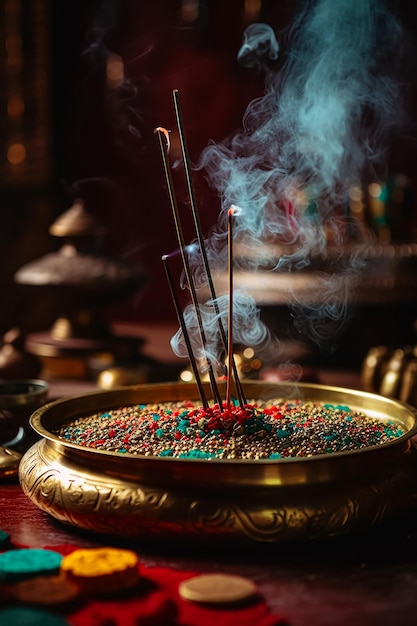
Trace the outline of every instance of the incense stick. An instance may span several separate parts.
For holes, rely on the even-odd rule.
[[[187,255],[185,251],[185,243],[172,179],[172,175],[167,153],[169,144],[169,135],[167,130],[161,127],[154,129],[159,141],[164,169],[173,217],[184,270],[187,282],[196,314],[200,334],[203,347],[205,348],[207,342],[201,317],[201,313],[195,288],[194,282],[192,278]],[[219,404],[220,410],[223,410],[222,399],[219,392],[211,362],[207,359],[208,371],[214,400]],[[163,138],[167,141],[165,145]]]
[[[201,252],[208,283],[222,341],[225,350],[227,346],[227,340],[218,305],[216,293],[208,260],[207,253],[198,212],[197,207],[194,187],[191,174],[190,163],[183,122],[179,99],[179,94],[178,90],[173,90],[174,105],[182,152],[185,172],[192,214],[195,228]],[[242,386],[239,377],[233,354],[228,365],[228,372],[232,367],[235,380],[239,402],[242,408],[246,402]]]
[[[208,402],[204,392],[196,359],[193,351],[189,334],[184,319],[172,274],[169,263],[169,256],[165,254],[162,258],[168,281],[178,320],[180,324],[186,345],[191,365],[196,381],[201,401],[204,408],[208,408]]]
[[[229,294],[228,315],[228,352],[228,369],[226,395],[226,408],[230,410],[231,396],[232,374],[233,346],[233,231],[234,209],[230,208],[228,212],[228,290]]]

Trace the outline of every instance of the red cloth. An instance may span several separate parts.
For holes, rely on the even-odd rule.
[[[261,597],[254,599],[251,603],[235,606],[209,607],[186,601],[179,596],[178,589],[180,582],[198,574],[197,572],[181,571],[163,567],[149,567],[140,563],[141,583],[136,590],[117,597],[93,598],[65,616],[71,626],[274,626],[289,624],[285,618],[272,614]],[[63,546],[45,546],[45,548],[55,550],[65,555],[78,547],[65,545]]]

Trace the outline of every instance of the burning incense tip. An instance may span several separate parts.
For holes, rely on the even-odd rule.
[[[228,216],[235,215],[237,216],[242,214],[243,212],[242,208],[239,207],[239,206],[232,204],[229,209],[228,212]]]
[[[162,127],[157,127],[154,131],[155,135],[156,133],[160,133],[164,135],[166,140],[167,145],[166,148],[167,152],[169,152],[170,148],[170,140],[169,131],[166,129]]]

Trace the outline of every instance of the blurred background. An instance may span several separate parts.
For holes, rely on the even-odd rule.
[[[160,257],[177,247],[154,130],[156,126],[175,127],[172,88],[180,91],[191,162],[195,163],[208,141],[218,142],[241,126],[246,106],[264,93],[264,75],[239,65],[237,55],[246,26],[263,21],[282,34],[281,44],[300,3],[290,0],[79,0],[47,1],[0,0],[0,208],[2,221],[0,231],[0,332],[10,344],[9,330],[18,328],[24,350],[42,357],[85,350],[90,354],[116,354],[116,360],[134,360],[139,346],[115,342],[107,323],[177,323]],[[417,309],[417,223],[416,62],[417,8],[415,0],[403,0],[392,4],[403,25],[411,55],[402,70],[409,122],[405,132],[391,137],[385,170],[351,199],[352,210],[358,206],[376,239],[363,283],[359,283],[349,318],[331,351],[318,349],[291,327],[291,314],[272,284],[255,293],[264,318],[273,331],[283,334],[294,348],[287,358],[325,366],[360,368],[370,348],[381,345],[390,350],[415,344]],[[207,233],[218,217],[219,199],[207,186],[202,172],[195,179],[203,230]],[[191,225],[185,224],[185,239],[193,238]],[[179,199],[186,197],[179,181]]]

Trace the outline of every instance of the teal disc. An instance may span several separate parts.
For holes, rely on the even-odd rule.
[[[60,565],[63,558],[61,554],[51,550],[37,549],[17,549],[10,550],[0,554],[0,575],[6,583],[10,583],[34,576],[45,575],[52,575],[59,572]]]
[[[61,616],[46,611],[22,607],[7,608],[9,609],[0,610],[0,623],[9,626],[68,626],[68,622]]]

